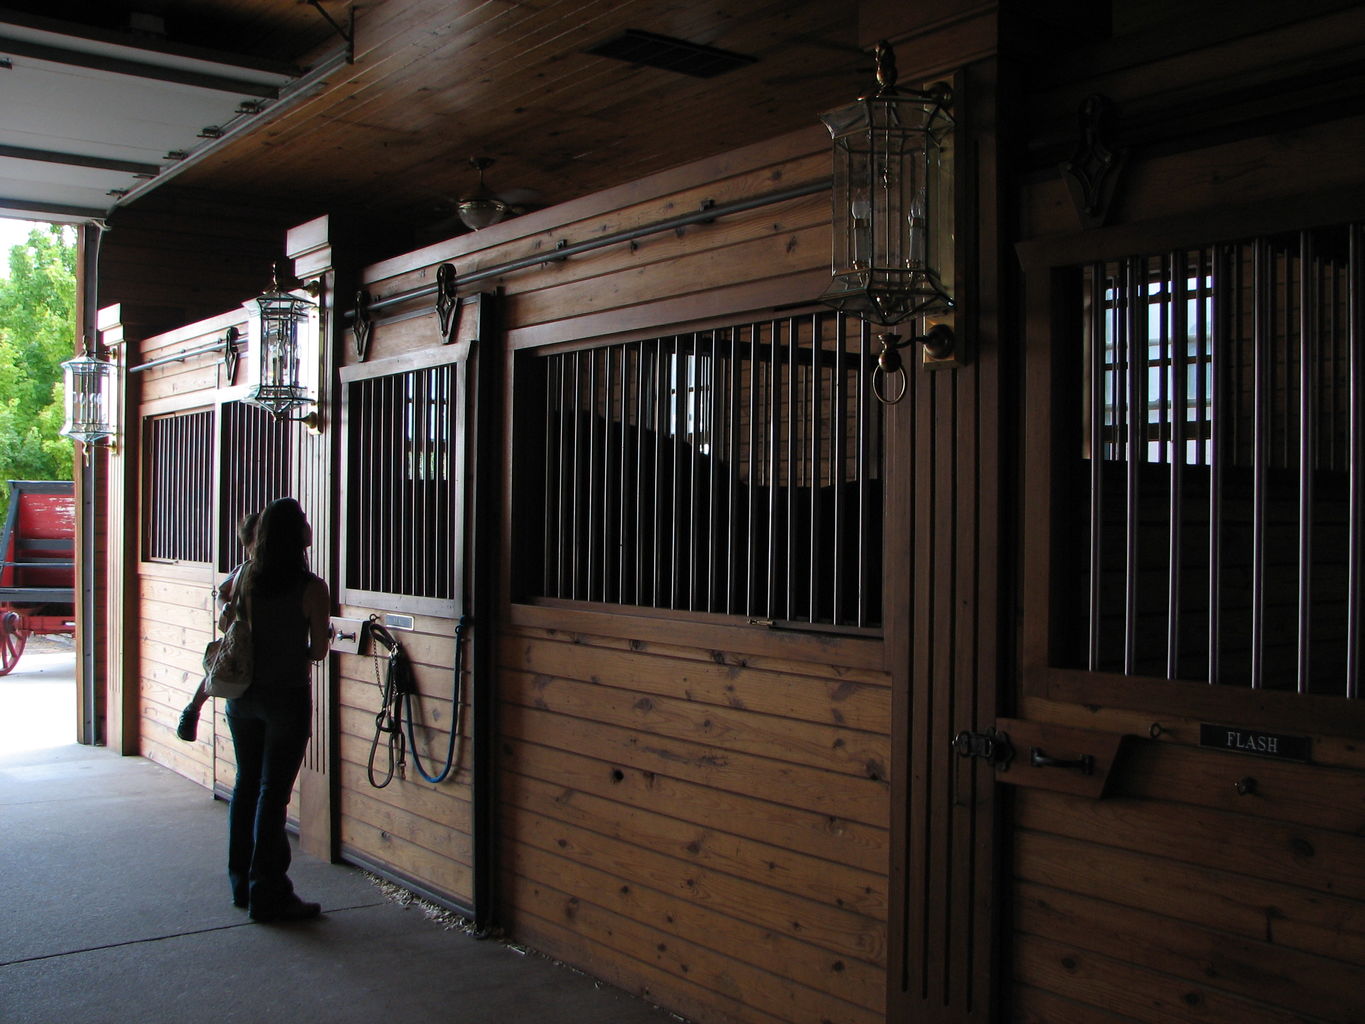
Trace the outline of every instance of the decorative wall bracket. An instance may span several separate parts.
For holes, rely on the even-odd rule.
[[[222,340],[222,359],[225,369],[227,386],[235,385],[237,367],[240,361],[241,355],[238,347],[239,333],[236,327],[229,327]]]
[[[896,405],[904,396],[908,387],[908,378],[899,349],[915,344],[922,345],[922,364],[927,369],[939,369],[963,366],[966,361],[961,345],[954,332],[954,317],[951,313],[924,317],[925,334],[906,337],[890,332],[882,332],[878,336],[881,346],[876,355],[876,366],[873,372],[872,384],[874,395],[883,405]]]
[[[436,308],[443,344],[448,344],[453,340],[458,328],[461,301],[457,288],[457,276],[454,265],[444,262],[437,269],[437,293]]]
[[[1059,166],[1084,227],[1093,229],[1106,223],[1128,151],[1111,147],[1111,126],[1113,107],[1110,101],[1102,95],[1092,94],[1080,105],[1078,116],[1080,138],[1071,158]]]
[[[362,289],[356,293],[354,312],[353,330],[357,357],[362,363],[366,359],[372,334],[373,324],[370,314],[370,293]]]

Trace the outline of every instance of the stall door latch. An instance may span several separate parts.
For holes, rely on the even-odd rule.
[[[953,746],[959,757],[965,758],[972,757],[981,758],[989,763],[998,771],[1006,771],[1014,756],[1014,750],[1007,735],[991,727],[984,732],[960,731],[953,740]]]

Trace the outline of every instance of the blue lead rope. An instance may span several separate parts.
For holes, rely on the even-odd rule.
[[[455,750],[460,731],[464,652],[463,635],[468,619],[462,615],[455,627],[455,645],[452,690],[452,720],[445,763],[440,773],[434,776],[428,773],[423,766],[413,732],[412,698],[416,692],[405,658],[402,659],[403,670],[407,675],[405,687],[400,687],[404,697],[406,711],[408,747],[411,752],[413,761],[421,777],[431,783],[441,783],[451,774],[455,761]],[[394,658],[391,654],[390,671],[395,671]],[[401,656],[401,650],[395,642],[395,651]]]

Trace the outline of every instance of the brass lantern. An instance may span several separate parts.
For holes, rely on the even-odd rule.
[[[111,359],[101,359],[92,354],[87,344],[84,354],[63,363],[65,398],[65,422],[60,433],[88,446],[104,441],[112,448],[117,434],[117,366]]]
[[[300,351],[299,326],[307,321],[310,311],[316,304],[284,290],[278,282],[278,271],[276,267],[269,290],[255,299],[258,329],[256,341],[258,374],[257,383],[249,389],[246,400],[264,409],[277,419],[308,419],[304,417],[289,417],[289,411],[315,402],[300,379]]]
[[[883,42],[876,47],[878,89],[849,106],[821,115],[833,138],[833,226],[832,280],[820,301],[885,328],[919,318],[925,327],[916,337],[934,357],[947,357],[952,351],[951,319],[957,304],[953,293],[954,247],[953,128],[952,93],[945,84],[922,90],[897,88],[894,57],[889,46]],[[884,353],[902,344],[896,334],[883,334]]]

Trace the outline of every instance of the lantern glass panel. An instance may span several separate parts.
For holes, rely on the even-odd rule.
[[[114,412],[117,406],[115,391],[117,376],[112,362],[85,355],[63,363],[65,390],[65,422],[60,434],[88,444],[114,436],[116,432]]]
[[[951,119],[937,94],[891,91],[822,115],[834,142],[832,282],[822,301],[876,323],[891,325],[916,316],[951,310],[953,222]]]
[[[310,403],[311,399],[300,379],[299,324],[306,319],[313,303],[286,293],[272,292],[258,297],[258,373],[257,382],[247,399],[280,417],[293,408]]]

